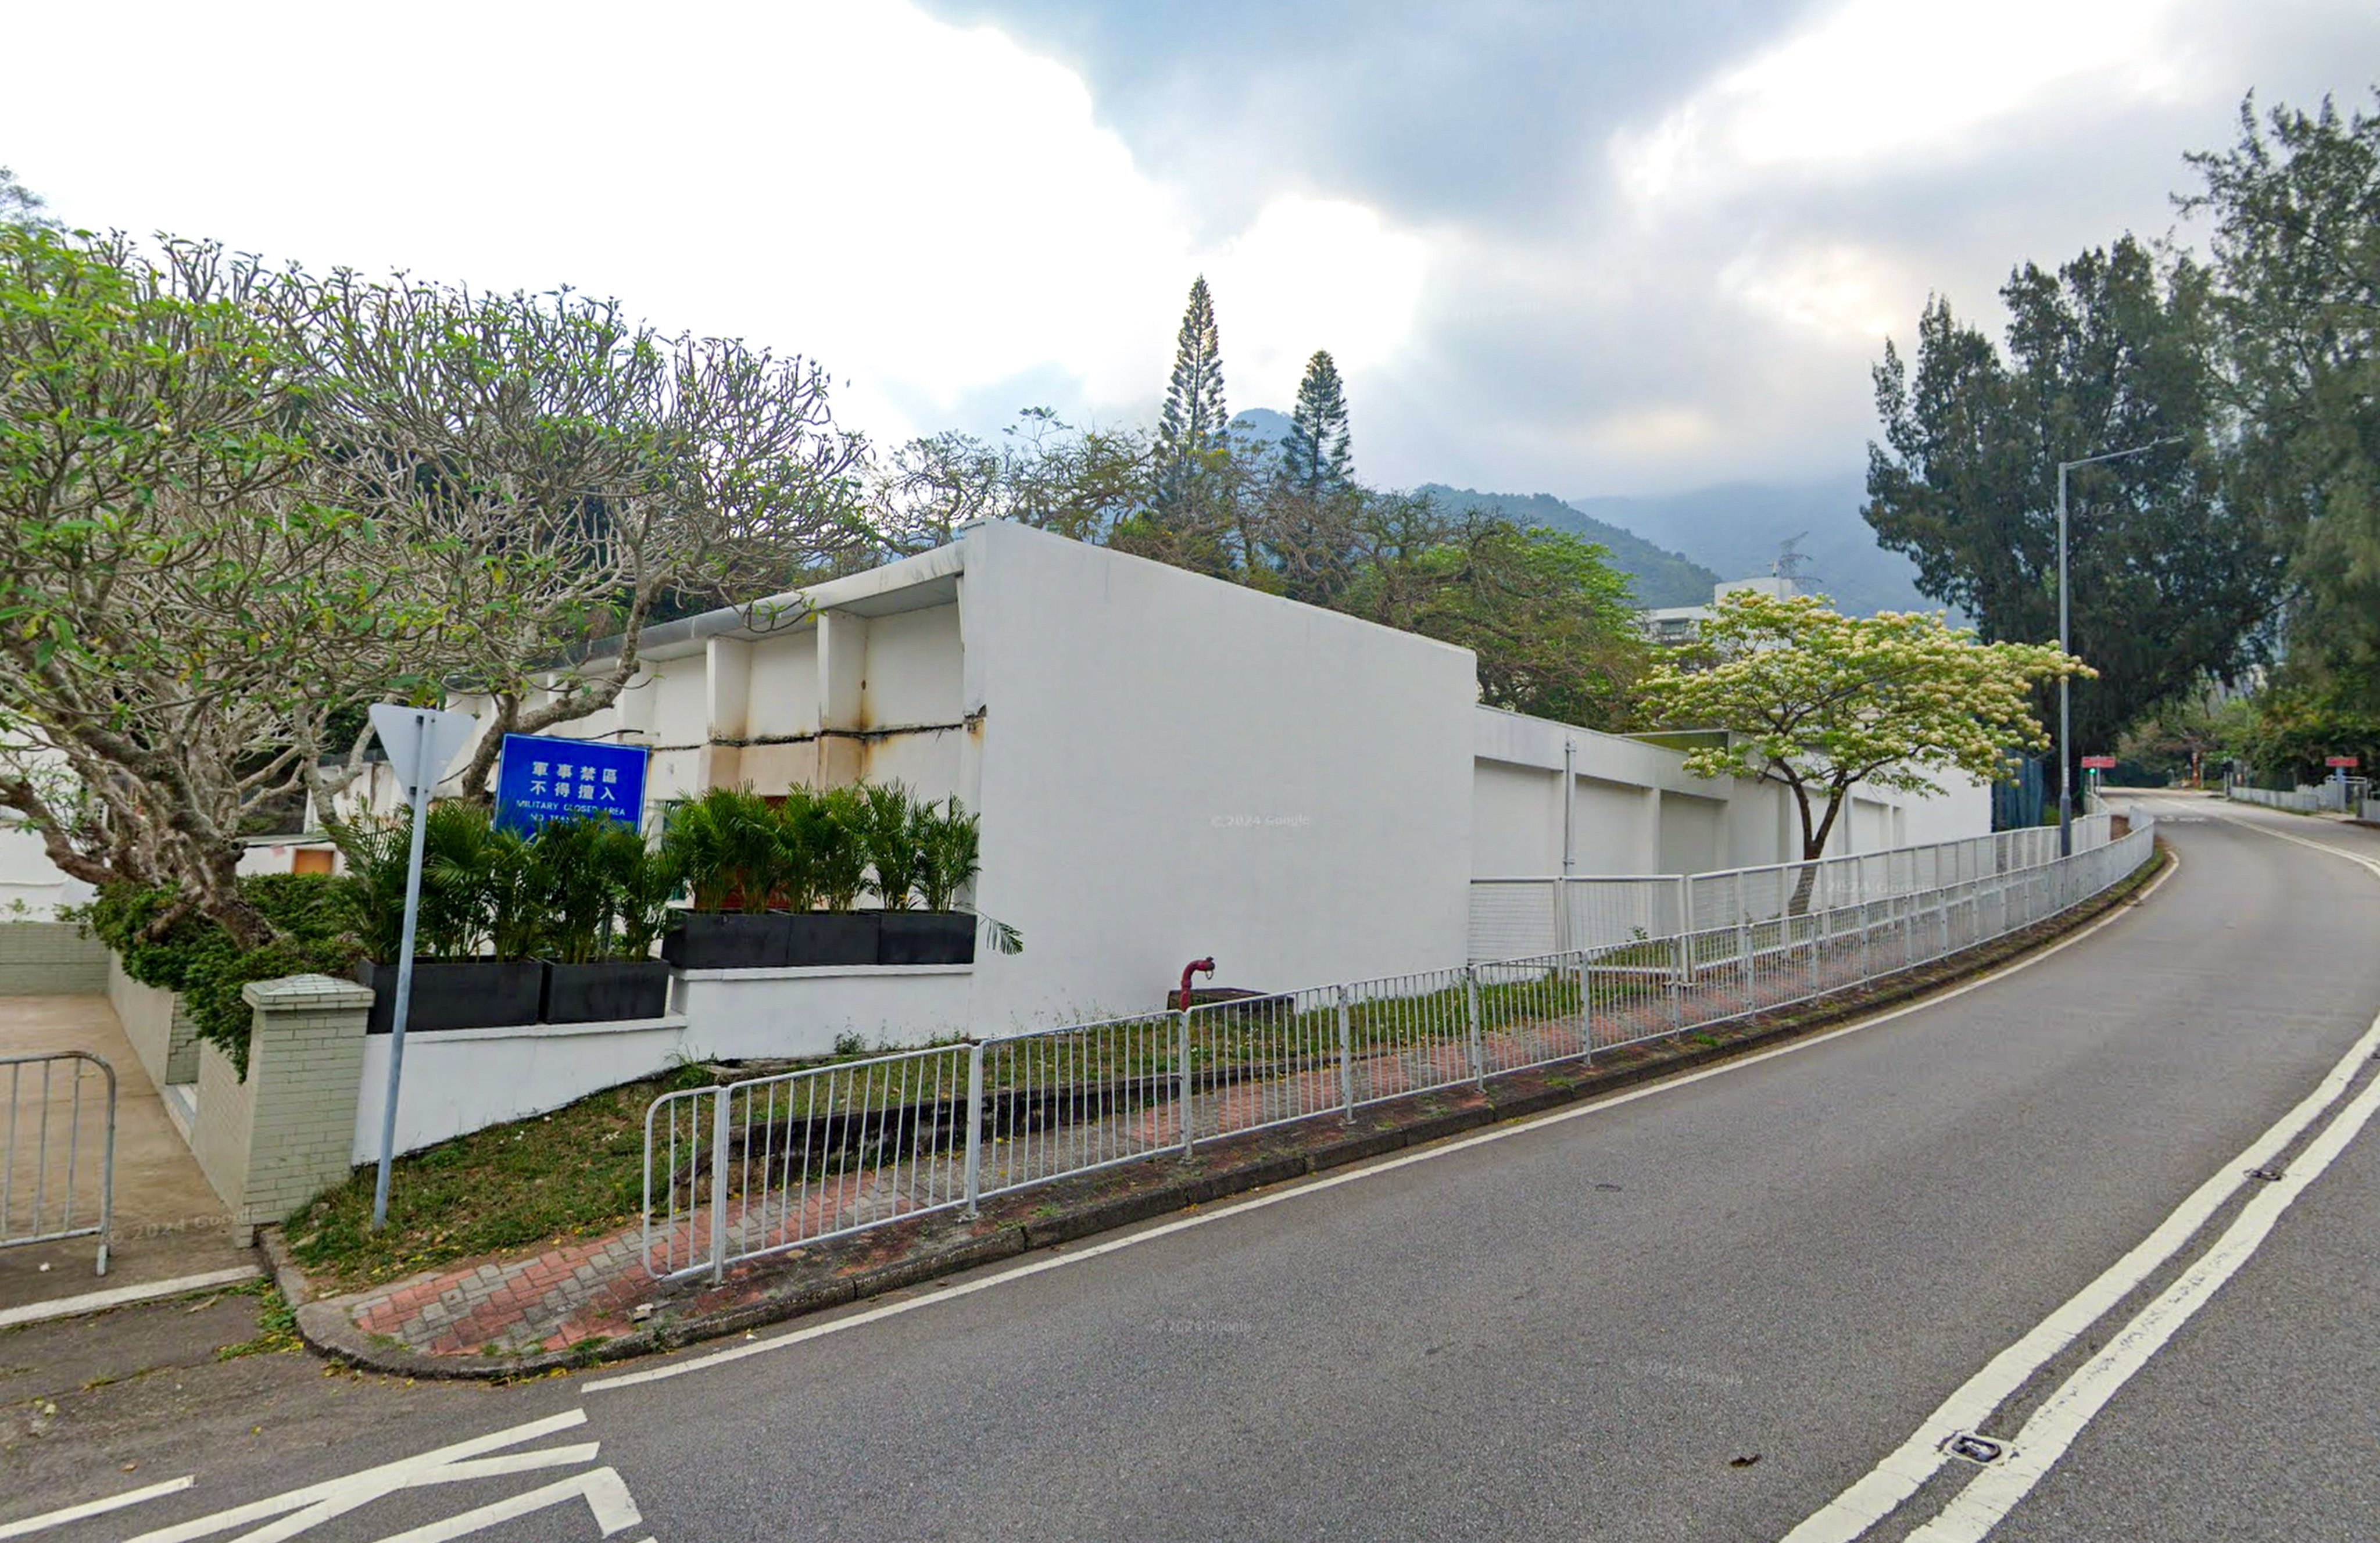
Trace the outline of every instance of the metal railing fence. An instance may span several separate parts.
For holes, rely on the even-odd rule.
[[[2324,808],[2315,790],[2302,787],[2292,791],[2273,790],[2235,784],[2226,787],[2226,797],[2231,800],[2261,807],[2299,813],[2313,813]]]
[[[1942,888],[1972,879],[2040,866],[2057,857],[2058,832],[2042,826],[1937,844],[1800,862],[1691,874],[1482,879],[1472,881],[1468,954],[1474,961],[1606,948],[1815,911],[1831,911]],[[2113,832],[2110,814],[2095,811],[2074,820],[2074,849],[2079,854],[2107,844]]]
[[[2363,798],[2355,784],[2359,780],[2331,781],[2313,785],[2301,785],[2290,791],[2265,789],[2241,784],[2233,784],[2224,789],[2228,799],[2265,808],[2299,813],[2332,812],[2351,814],[2365,820],[2374,819],[2374,801]]]
[[[39,1245],[89,1236],[98,1239],[96,1273],[106,1274],[112,1244],[113,1192],[117,1109],[116,1075],[107,1060],[83,1051],[0,1056],[0,1247]]]
[[[984,1197],[1166,1152],[1191,1154],[1199,1141],[1328,1116],[1352,1121],[1362,1105],[1565,1061],[1784,1006],[1933,960],[2032,925],[2107,889],[2149,857],[2154,829],[2145,819],[2110,843],[2101,816],[2095,841],[2058,860],[2054,830],[1795,865],[1657,881],[1574,881],[1565,917],[1574,945],[1470,964],[887,1054],[662,1095],[647,1111],[643,1239],[649,1270],[667,1280],[707,1271],[716,1282],[732,1264],[941,1209],[973,1210]]]

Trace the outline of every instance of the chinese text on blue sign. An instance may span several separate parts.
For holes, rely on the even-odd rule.
[[[526,835],[549,820],[595,817],[607,818],[633,827],[640,826],[649,751],[639,747],[520,735],[504,735],[497,784],[497,823]]]

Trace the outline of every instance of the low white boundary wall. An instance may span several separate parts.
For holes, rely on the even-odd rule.
[[[409,1032],[398,1113],[397,1149],[409,1152],[481,1128],[551,1112],[593,1092],[659,1074],[684,1061],[806,1060],[831,1054],[853,1037],[868,1048],[957,1037],[968,1031],[971,966],[963,966],[693,971],[674,976],[673,1013],[661,1018],[592,1024],[526,1026]],[[390,1036],[375,1033],[365,1038],[352,1152],[357,1163],[377,1160],[387,1075]]]
[[[697,1060],[802,1059],[833,1053],[839,1040],[856,1039],[871,1050],[914,1045],[959,1037],[977,1027],[974,965],[845,966],[683,971],[674,978],[673,1010],[686,1022],[686,1051]]]
[[[397,1151],[412,1151],[475,1130],[556,1110],[593,1092],[655,1075],[685,1057],[686,1018],[674,1015],[657,1019],[577,1025],[545,1025],[408,1033],[397,1125]],[[358,1164],[377,1160],[386,1087],[391,1036],[364,1035],[360,1087],[355,1101],[353,1160]]]

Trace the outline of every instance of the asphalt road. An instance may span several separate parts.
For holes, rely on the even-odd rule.
[[[300,1389],[257,1405],[273,1437],[212,1408],[167,1427],[127,1418],[113,1443],[0,1458],[0,1521],[190,1473],[192,1488],[40,1538],[237,1537],[285,1517],[269,1537],[731,1540],[794,1537],[1783,1538],[1924,1430],[1937,1405],[2109,1268],[2324,1081],[2380,1013],[2380,876],[2269,832],[2380,856],[2374,832],[2173,799],[2180,870],[2150,899],[2074,945],[2008,976],[1876,1025],[1572,1117],[1463,1142],[1257,1206],[1225,1205],[1103,1252],[1107,1240],[962,1279],[795,1342],[718,1365],[688,1352],[682,1376],[607,1389],[607,1373],[491,1393],[343,1385],[333,1415],[308,1418]],[[2028,1378],[1981,1428],[2004,1442],[2046,1422],[2139,1307],[2189,1281],[2262,1192],[2302,1189],[2246,1262],[2123,1382],[1990,1536],[2004,1539],[2373,1537],[2380,1529],[2374,1286],[2380,1283],[2380,1142],[2362,1134],[2326,1168],[2295,1147],[2292,1185],[2248,1181],[2168,1263]],[[1904,1538],[1985,1469],[1952,1461],[1867,1537]],[[503,1446],[369,1481],[357,1471],[543,1419]],[[2329,1121],[2369,1083],[2360,1060]]]

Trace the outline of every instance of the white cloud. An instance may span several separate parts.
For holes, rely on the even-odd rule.
[[[2171,0],[1849,0],[1813,27],[1718,76],[1648,128],[1620,132],[1610,147],[1620,182],[1640,201],[1729,191],[1777,170],[1853,171],[1923,156],[1937,163],[1973,146],[1978,131],[2023,113],[2060,89],[2086,86],[2103,111],[2172,91],[2177,79],[2161,31]]]
[[[1827,340],[1872,346],[1908,324],[1925,292],[1923,283],[1905,271],[1905,263],[1888,252],[1850,241],[1825,241],[1774,250],[1764,248],[1745,252],[1718,270],[1718,286],[1749,310],[1810,330]]]
[[[1650,407],[1611,413],[1590,421],[1585,428],[1585,440],[1600,451],[1616,457],[1633,460],[1656,460],[1709,447],[1719,440],[1719,428],[1700,407],[1673,405]]]
[[[1080,78],[991,30],[948,26],[902,0],[807,0],[795,4],[329,6],[269,2],[238,8],[45,6],[10,20],[12,52],[64,64],[13,73],[0,107],[6,157],[71,221],[216,237],[244,250],[504,287],[567,284],[620,298],[662,325],[728,334],[820,358],[851,384],[844,410],[882,433],[927,428],[963,396],[1016,377],[1063,374],[1098,410],[1137,411],[1161,392],[1184,293],[1203,265],[1216,285],[1236,396],[1277,393],[1316,346],[1370,360],[1397,346],[1420,290],[1420,243],[1362,206],[1320,198],[1276,201],[1237,239],[1200,251],[1185,213],[1099,120]]]
[[[1390,229],[1374,211],[1354,203],[1288,196],[1265,206],[1246,232],[1226,245],[1207,263],[1218,300],[1227,379],[1242,405],[1288,405],[1312,351],[1327,347],[1342,371],[1386,362],[1407,338],[1422,294],[1428,253],[1421,237]]]

